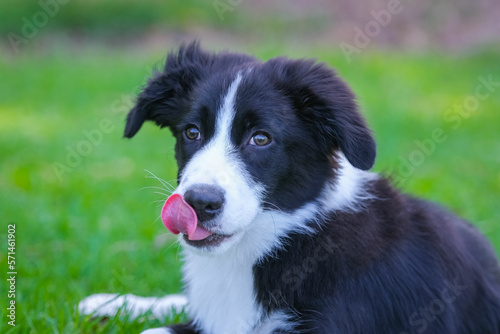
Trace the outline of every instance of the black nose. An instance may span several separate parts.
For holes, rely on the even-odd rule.
[[[190,188],[184,195],[184,198],[187,203],[192,206],[195,211],[200,222],[208,221],[216,217],[220,213],[222,212],[222,208],[224,204],[224,194],[223,190],[217,187],[206,185],[199,185]]]

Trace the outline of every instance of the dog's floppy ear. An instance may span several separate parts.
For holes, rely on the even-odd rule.
[[[177,53],[169,53],[163,70],[154,74],[138,97],[135,105],[128,115],[124,135],[125,137],[130,138],[134,136],[139,130],[144,122],[148,120],[154,121],[158,126],[163,127],[169,126],[173,124],[182,116],[182,112],[187,106],[189,93],[199,79],[203,77],[205,69],[212,59],[212,55],[201,50],[197,41],[186,45],[181,46]]]
[[[282,88],[288,92],[301,119],[312,125],[315,133],[315,139],[329,153],[336,149],[340,149],[348,160],[353,166],[363,170],[368,170],[374,165],[376,154],[376,145],[371,133],[362,115],[358,112],[354,94],[342,80],[330,69],[326,65],[309,60],[291,60],[283,58],[274,58],[267,63],[274,62],[279,74]]]

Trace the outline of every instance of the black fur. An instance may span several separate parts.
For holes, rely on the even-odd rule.
[[[311,235],[291,234],[285,246],[256,264],[253,268],[257,300],[268,313],[278,310],[286,312],[298,323],[296,333],[361,334],[445,333],[468,334],[500,334],[500,271],[494,251],[486,239],[468,223],[433,204],[401,194],[385,179],[381,178],[367,185],[375,199],[366,202],[363,209],[356,212],[333,212],[323,219],[320,231]],[[223,97],[236,73],[246,73],[237,92],[235,105],[236,113],[231,138],[240,158],[248,167],[251,177],[266,187],[266,204],[290,212],[318,198],[320,191],[327,182],[335,182],[338,157],[334,152],[341,151],[353,166],[363,170],[369,170],[375,162],[376,147],[372,136],[357,108],[352,92],[329,68],[311,61],[275,58],[263,63],[247,55],[224,53],[216,55],[202,51],[195,42],[168,56],[163,71],[156,73],[139,96],[136,105],[128,115],[125,136],[129,138],[134,136],[147,119],[162,127],[169,127],[176,138],[176,158],[181,172],[188,160],[214,135],[215,116]],[[264,149],[245,145],[256,130],[264,130],[272,135],[273,143]],[[196,124],[203,134],[202,140],[194,142],[185,140],[183,132],[191,124]],[[179,325],[171,328],[177,333],[200,333],[190,325]]]
[[[500,271],[493,251],[488,242],[475,228],[432,203],[404,196],[392,189],[385,180],[381,179],[374,186],[374,192],[379,197],[360,213],[338,213],[328,218],[321,232],[313,235],[292,235],[288,246],[255,266],[254,271],[258,300],[270,310],[293,308],[304,322],[298,330],[307,333],[357,333],[361,334],[440,333],[468,334],[477,333],[500,333]]]
[[[180,324],[174,325],[168,328],[171,330],[175,333],[178,334],[202,334],[198,330],[194,328],[193,324],[190,322],[189,322],[185,324]]]

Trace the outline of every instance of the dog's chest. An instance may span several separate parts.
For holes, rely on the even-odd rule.
[[[200,328],[208,334],[217,334],[252,333],[263,317],[261,308],[256,302],[254,288],[252,268],[252,263],[246,259],[238,258],[230,254],[222,256],[198,256],[190,254],[185,257],[184,276],[189,303],[188,311]]]

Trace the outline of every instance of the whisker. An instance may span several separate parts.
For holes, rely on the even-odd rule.
[[[173,241],[175,242],[171,242],[162,252],[162,254],[164,254],[171,248],[177,245],[176,258],[177,260],[178,258],[178,256],[180,245],[177,241]],[[166,235],[168,234],[164,234],[162,235]]]
[[[169,195],[164,193],[155,191],[155,192],[153,193],[158,194],[168,197]]]
[[[166,247],[162,253],[163,254],[164,254],[171,248],[177,244],[178,246],[178,242],[174,241],[175,242],[171,242],[168,247]],[[178,255],[178,251],[177,249],[176,256],[177,257]]]
[[[163,200],[156,200],[151,202],[150,204],[160,203],[164,203],[166,201],[162,199]]]
[[[179,253],[181,248],[180,247],[180,243],[176,242],[176,243],[171,244],[174,245],[172,244],[177,244],[176,260],[179,260]]]
[[[272,208],[265,208],[270,211],[274,211],[278,212],[283,213],[282,209],[281,209],[275,204],[267,201],[263,201],[264,204],[267,204],[274,207],[274,209]]]
[[[155,189],[164,190],[168,190],[170,189],[166,189],[161,187],[149,186],[148,186],[146,187],[141,188],[138,190],[151,189]]]
[[[146,172],[150,174],[151,175],[146,175],[146,178],[154,178],[158,180],[167,190],[171,190],[175,189],[175,187],[167,181],[162,179],[158,177],[153,173],[150,171],[145,169]]]
[[[163,199],[159,200],[156,200],[149,203],[148,205],[152,205],[156,204],[157,209],[158,208],[162,207],[163,203],[165,203],[165,200]]]

